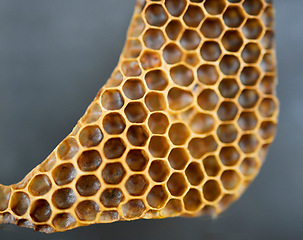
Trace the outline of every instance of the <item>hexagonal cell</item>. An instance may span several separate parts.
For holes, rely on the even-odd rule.
[[[168,160],[172,168],[177,169],[175,170],[180,170],[184,169],[186,165],[189,160],[189,156],[185,149],[181,148],[176,148],[172,149],[168,157]]]
[[[246,85],[247,86],[252,86],[256,84],[260,76],[260,74],[259,70],[255,67],[251,66],[246,66],[248,67],[244,67],[241,73],[240,77],[242,84]]]
[[[243,39],[239,31],[235,30],[230,30],[226,31],[222,39],[222,43],[224,47],[227,51],[236,52],[242,47],[243,43]]]
[[[81,130],[79,137],[79,140],[82,146],[87,147],[91,147],[99,145],[99,144],[103,138],[103,135],[99,127],[97,126],[88,126]]]
[[[263,139],[268,139],[274,137],[274,136],[276,132],[276,123],[275,123],[271,121],[263,121],[261,125],[259,130],[260,134]]]
[[[34,228],[35,231],[38,232],[42,232],[50,234],[48,233],[54,233],[55,231],[56,230],[52,227],[46,224],[41,224],[43,225],[36,225]]]
[[[261,42],[263,47],[264,47],[264,48],[269,50],[274,48],[274,32],[271,30],[267,30]]]
[[[127,180],[125,185],[127,190],[130,195],[135,196],[140,196],[144,194],[148,186],[148,182],[144,176],[145,175],[133,175]]]
[[[47,193],[51,189],[52,185],[52,184],[48,176],[46,175],[36,175],[32,180],[28,188],[30,193],[35,196],[41,196]]]
[[[225,0],[207,0],[204,2],[204,6],[207,12],[212,15],[216,15],[222,13],[225,8],[226,5]]]
[[[166,107],[166,100],[164,96],[164,94],[156,92],[150,92],[146,95],[145,99],[145,103],[147,107],[150,111],[160,111],[165,109]]]
[[[215,125],[215,121],[213,117],[209,114],[199,113],[197,113],[192,119],[190,123],[190,127],[192,131],[198,134],[204,134],[209,132],[213,130]]]
[[[148,29],[145,33],[143,37],[143,40],[147,48],[154,49],[154,50],[158,50],[162,47],[165,42],[165,36],[164,36],[162,31],[157,29]]]
[[[272,117],[274,114],[277,108],[276,102],[271,98],[264,98],[260,104],[258,109],[261,116],[265,118],[268,117]]]
[[[236,116],[238,112],[238,108],[234,102],[232,102],[224,101],[220,106],[217,113],[221,121],[229,121],[233,120]]]
[[[258,44],[254,43],[248,43],[244,48],[241,55],[242,59],[247,63],[256,63],[258,60],[260,56],[261,52],[261,50]]]
[[[258,15],[261,11],[263,7],[263,5],[262,0],[245,0],[243,4],[243,6],[246,12],[251,15]]]
[[[200,23],[204,17],[204,15],[201,8],[199,6],[189,5],[189,6],[183,17],[183,19],[186,25],[190,27],[197,27]]]
[[[165,5],[167,9],[167,10],[172,16],[177,17],[181,15],[185,9],[186,5],[186,1],[184,0],[167,0],[165,1]]]
[[[145,80],[147,85],[150,90],[156,90],[160,91],[165,89],[167,87],[168,83],[168,79],[166,75],[163,71],[159,70],[153,70],[149,72],[145,75]]]
[[[104,91],[101,97],[101,103],[104,108],[108,110],[117,110],[121,109],[124,104],[124,100],[119,90],[107,90],[105,91]]]
[[[149,150],[153,157],[162,158],[166,156],[170,146],[169,145],[167,141],[166,137],[160,136],[152,136],[149,145]]]
[[[252,130],[256,127],[258,120],[254,112],[242,112],[239,118],[238,123],[241,128],[246,131],[248,130]]]
[[[253,108],[257,103],[259,99],[259,95],[258,94],[255,90],[251,89],[244,89],[239,97],[239,101],[240,105],[244,108]]]
[[[219,185],[217,181],[213,180],[210,180],[206,182],[203,187],[203,192],[204,198],[208,201],[212,202],[216,200],[217,200],[221,193],[221,190]]]
[[[168,198],[168,194],[165,189],[162,185],[155,185],[150,191],[147,196],[147,201],[149,205],[153,208],[162,208],[165,204]]]
[[[214,41],[207,41],[205,42],[204,42],[200,51],[200,53],[202,57],[205,61],[214,61],[218,60],[218,59],[221,55],[221,49],[218,43]]]
[[[219,126],[217,130],[217,134],[219,138],[222,143],[231,143],[236,140],[238,133],[236,127],[232,124],[223,124]]]
[[[167,98],[168,98],[169,107],[173,110],[181,110],[189,106],[193,101],[193,96],[191,92],[177,87],[174,87],[169,90]]]
[[[60,159],[64,160],[68,160],[74,157],[78,151],[79,149],[77,142],[74,138],[66,138],[66,139],[62,141],[58,147],[57,152]]]
[[[189,143],[188,147],[189,151],[193,158],[200,159],[204,155],[207,153],[215,151],[217,148],[217,144],[213,136],[208,136],[204,138],[193,138]]]
[[[136,39],[130,39],[126,41],[125,46],[122,53],[125,58],[137,58],[140,54],[142,50],[142,46],[140,41]]]
[[[81,196],[91,196],[95,195],[98,191],[100,189],[101,185],[97,177],[93,175],[84,175],[86,176],[81,176],[78,180],[76,184],[76,188],[78,192]]]
[[[146,208],[144,203],[142,200],[136,199],[132,199],[134,200],[130,200],[122,206],[122,208],[123,214],[125,218],[139,218],[144,212]]]
[[[200,164],[194,162],[190,164],[189,165],[185,171],[187,178],[187,179],[191,185],[196,186],[197,186],[203,181],[204,177],[204,175],[201,169],[201,168]]]
[[[85,200],[87,201],[80,202],[76,208],[75,211],[78,218],[82,221],[93,221],[95,220],[98,213],[99,212],[100,212],[98,204],[91,200]]]
[[[170,199],[167,203],[163,210],[162,211],[163,216],[176,216],[180,214],[182,212],[183,206],[182,202],[178,199]]]
[[[167,25],[166,29],[166,33],[168,37],[172,40],[176,40],[180,34],[182,29],[183,28],[181,23],[179,23],[181,22],[177,20],[173,20]]]
[[[126,149],[125,145],[122,139],[120,138],[111,138],[104,144],[104,148],[103,150],[106,158],[111,159],[116,159],[121,157],[125,151]]]
[[[239,90],[239,86],[236,80],[232,78],[226,78],[221,81],[219,86],[219,90],[222,96],[226,98],[234,98],[237,94]]]
[[[174,43],[170,43],[164,48],[163,53],[163,57],[166,62],[166,63],[170,64],[174,64],[180,62],[182,57],[182,52],[179,47],[175,44]]]
[[[199,67],[197,71],[198,79],[201,83],[208,85],[212,85],[216,83],[219,77],[219,74],[215,66],[213,65],[208,64],[204,64]]]
[[[29,207],[30,203],[30,202],[29,198],[27,194],[22,192],[15,192],[12,196],[10,204],[10,207],[13,212],[14,213],[18,216],[21,216],[25,214]]]
[[[84,151],[80,156],[77,161],[80,170],[85,172],[94,171],[98,169],[101,164],[102,160],[100,155],[98,151],[94,150],[89,150],[91,151]]]
[[[183,200],[184,202],[185,209],[188,211],[196,211],[200,208],[201,208],[203,203],[200,191],[199,191],[196,189],[190,189],[185,196]]]
[[[101,215],[100,214],[99,222],[107,223],[111,223],[115,221],[118,221],[119,219],[119,213],[117,211],[111,210],[113,211],[103,211]]]
[[[141,102],[130,102],[127,106],[124,111],[129,121],[133,123],[140,123],[144,122],[147,116],[147,110]]]
[[[226,166],[231,166],[236,165],[240,158],[240,155],[236,148],[232,146],[227,146],[222,148],[219,155],[220,157],[221,162]]]
[[[134,125],[130,127],[127,132],[127,138],[130,143],[135,146],[143,146],[145,145],[147,140],[149,136],[148,132],[146,129],[144,125]]]
[[[110,78],[106,84],[106,86],[111,87],[117,87],[121,85],[119,84],[121,84],[123,80],[123,76],[121,72],[117,69],[115,69],[110,77]],[[99,97],[101,93],[100,90],[97,96]]]
[[[260,85],[260,90],[265,94],[274,94],[276,83],[275,78],[272,76],[264,76],[264,77],[261,82]]]
[[[125,171],[123,167],[120,163],[110,163],[106,165],[102,172],[102,177],[104,181],[108,184],[118,184],[123,180],[125,173]]]
[[[162,63],[161,58],[159,54],[159,53],[152,51],[145,51],[142,55],[140,59],[141,64],[143,68],[144,69],[146,70],[154,68],[160,67]]]
[[[247,19],[246,23],[245,24],[242,29],[243,34],[244,34],[247,39],[258,39],[261,35],[263,29],[261,24],[259,20],[257,19],[251,18],[253,19]]]
[[[199,57],[197,53],[193,52],[194,53],[187,53],[185,57],[185,62],[190,65],[194,67],[197,66],[198,63],[199,65],[200,61]]]
[[[55,152],[52,152],[47,158],[45,161],[41,163],[39,167],[39,171],[44,172],[49,172],[55,165],[57,161]]]
[[[226,10],[223,16],[223,19],[226,25],[231,28],[236,28],[240,26],[243,22],[245,18],[245,16],[241,8],[237,6],[232,6],[231,4]]]
[[[276,64],[274,55],[271,53],[267,53],[265,54],[264,54],[261,64],[261,66],[263,70],[263,71],[268,72],[274,72],[275,70],[275,66]]]
[[[72,182],[76,176],[77,173],[75,167],[70,163],[65,163],[67,164],[62,164],[55,168],[53,172],[52,173],[53,178],[56,184],[60,186],[68,184]]]
[[[193,30],[188,29],[186,30],[185,30],[180,40],[180,42],[182,46],[185,50],[194,50],[199,46],[201,39],[201,38],[197,32]]]
[[[8,207],[11,194],[11,188],[8,186],[2,186],[1,184],[0,189],[0,211],[5,211]]]
[[[52,202],[55,207],[59,209],[67,209],[71,207],[72,207],[76,200],[76,196],[72,189],[68,188],[63,188],[55,191],[52,197]]]
[[[173,81],[177,84],[181,86],[189,86],[194,80],[193,72],[190,69],[183,65],[178,65],[170,69],[170,75]]]
[[[258,171],[259,167],[256,159],[252,157],[246,157],[242,162],[240,166],[240,169],[243,175],[245,176],[249,176],[253,175]]]
[[[184,194],[188,187],[186,180],[183,174],[179,173],[173,173],[169,179],[167,183],[167,186],[170,192],[173,196],[181,196]]]
[[[124,197],[124,195],[122,191],[118,188],[112,188],[104,190],[102,194],[101,195],[100,200],[103,205],[108,208],[117,207],[118,207],[121,202],[123,201]]]
[[[187,127],[182,123],[174,123],[176,124],[172,124],[169,131],[169,137],[171,141],[174,145],[181,145],[185,144],[187,140],[190,135],[190,133]]]
[[[81,118],[82,122],[90,124],[96,122],[100,117],[102,113],[101,109],[98,103],[92,103],[86,111],[85,115]]]
[[[65,213],[59,213],[61,214],[57,214],[53,220],[53,222],[52,222],[55,228],[60,230],[62,231],[74,228],[75,227],[77,223],[73,216],[71,214]]]
[[[207,175],[213,177],[217,175],[220,171],[221,168],[216,157],[214,156],[207,156],[203,161],[203,165]]]
[[[221,176],[221,180],[224,188],[228,190],[232,190],[237,188],[237,187],[240,183],[241,179],[238,174],[238,173],[233,170],[227,170],[223,172]]]
[[[258,146],[258,141],[255,135],[251,134],[246,134],[242,136],[239,142],[239,146],[244,153],[254,153]]]
[[[158,27],[163,26],[166,22],[168,18],[168,17],[165,11],[161,5],[157,4],[152,4],[148,6],[145,12],[146,21],[151,25],[154,26]]]
[[[168,166],[166,162],[161,160],[156,160],[152,162],[149,169],[149,174],[153,181],[157,182],[161,182],[165,181],[168,177],[170,171]]]
[[[48,221],[51,216],[52,212],[51,208],[49,204],[46,200],[42,199],[40,199],[36,201],[31,205],[30,214],[31,218],[36,222],[44,222]]]
[[[219,65],[221,70],[223,74],[228,75],[236,75],[240,67],[240,63],[239,60],[236,56],[232,55],[225,55],[221,60]]]
[[[124,131],[126,124],[125,126],[125,121],[121,114],[117,113],[110,113],[106,115],[105,116],[103,120],[103,127],[105,131],[109,134],[120,134]]]
[[[125,82],[123,86],[123,91],[126,97],[132,100],[136,100],[141,98],[144,96],[145,92],[145,88],[141,80],[137,79],[130,79]]]
[[[272,6],[267,6],[269,7],[266,7],[263,13],[262,18],[264,25],[269,28],[272,28],[274,24],[274,10]]]
[[[168,118],[165,114],[161,113],[154,113],[149,117],[148,124],[150,131],[155,134],[164,134],[166,131],[169,125],[169,121]]]
[[[148,156],[145,152],[144,150],[138,149],[133,149],[135,150],[130,150],[128,154],[127,153],[126,161],[129,167],[132,171],[143,171],[146,167],[148,160]]]
[[[204,37],[209,38],[218,38],[221,34],[223,30],[223,26],[221,20],[218,18],[206,18],[202,25],[200,30]]]

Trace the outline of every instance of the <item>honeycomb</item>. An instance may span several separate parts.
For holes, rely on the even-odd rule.
[[[144,218],[161,218],[179,216],[217,215],[237,199],[256,176],[265,158],[268,149],[275,135],[278,111],[278,101],[275,95],[276,76],[273,23],[273,8],[270,0],[138,0],[130,26],[125,46],[117,66],[107,83],[99,92],[73,130],[56,148],[43,163],[30,172],[20,183],[9,186],[0,185],[0,223],[11,223],[48,233],[67,230],[86,225]]]

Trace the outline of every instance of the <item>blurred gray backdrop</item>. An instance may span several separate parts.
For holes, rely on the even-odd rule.
[[[10,184],[18,182],[34,167],[42,161],[71,130],[99,89],[109,77],[118,60],[125,38],[126,32],[136,0],[0,0],[0,184]],[[96,225],[77,229],[64,233],[47,235],[8,225],[0,226],[0,239],[54,239],[58,240],[95,239],[133,239],[169,239],[211,239],[303,239],[303,94],[303,15],[303,0],[275,0],[277,49],[279,68],[279,78],[278,93],[281,103],[280,122],[276,140],[271,148],[266,162],[257,178],[238,202],[215,220],[204,218],[189,219],[181,218],[157,220],[144,220]]]

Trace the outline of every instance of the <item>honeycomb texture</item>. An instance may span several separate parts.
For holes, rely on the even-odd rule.
[[[48,233],[67,230],[85,225],[143,218],[159,218],[181,216],[217,215],[238,198],[258,173],[275,134],[278,110],[278,102],[275,96],[276,78],[273,23],[273,8],[270,0],[138,0],[123,52],[116,68],[106,84],[99,92],[73,130],[57,147],[44,162],[27,175],[22,182],[9,186],[0,185],[0,223],[11,223]]]

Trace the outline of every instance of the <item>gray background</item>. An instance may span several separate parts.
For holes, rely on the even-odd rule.
[[[0,165],[0,183],[5,184],[17,183],[34,167],[41,162],[70,131],[80,117],[103,83],[107,80],[116,64],[123,45],[128,24],[132,14],[135,0],[0,0]],[[280,123],[277,138],[271,149],[266,162],[258,177],[238,202],[215,220],[206,218],[188,219],[181,218],[157,220],[144,220],[96,225],[48,236],[25,229],[5,225],[0,227],[0,239],[91,239],[186,239],[303,239],[303,189],[302,185],[303,165],[303,123],[303,93],[303,69],[302,65],[303,59],[303,0],[276,0],[276,28],[279,69],[279,79],[278,92],[281,103]]]

